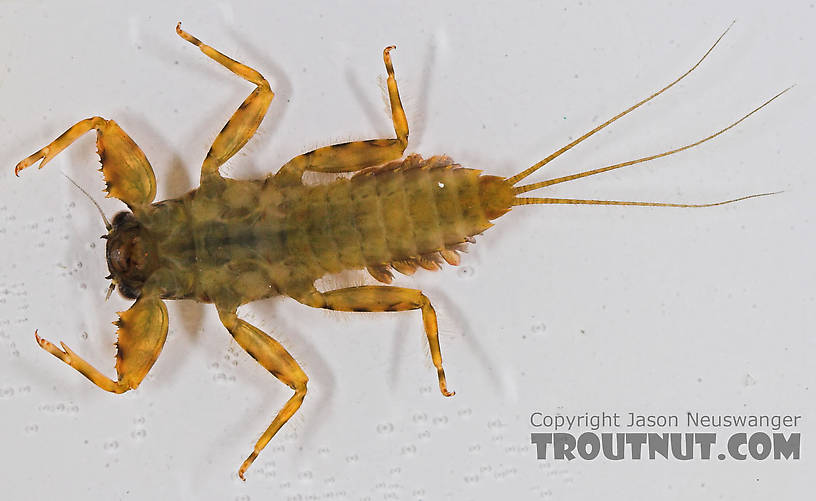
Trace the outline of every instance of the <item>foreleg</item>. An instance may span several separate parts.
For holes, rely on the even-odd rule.
[[[108,196],[119,199],[133,209],[152,203],[156,193],[156,182],[154,173],[144,153],[136,144],[114,121],[95,116],[78,122],[52,142],[16,165],[15,174],[41,160],[39,167],[41,168],[60,152],[85,133],[93,129],[97,131],[97,149],[102,162],[102,172],[105,180]]]
[[[113,323],[118,326],[117,339],[116,370],[118,377],[117,381],[112,380],[81,358],[63,343],[60,343],[62,349],[42,338],[35,332],[35,338],[41,347],[78,371],[96,385],[104,390],[115,393],[120,393],[137,388],[157,359],[165,342],[168,328],[168,317],[166,308],[162,300],[156,297],[141,296],[129,310],[119,313],[120,319]]]

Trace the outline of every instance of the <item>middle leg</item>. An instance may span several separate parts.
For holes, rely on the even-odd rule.
[[[299,408],[306,394],[308,378],[294,359],[281,344],[259,329],[248,323],[238,318],[235,311],[227,311],[219,309],[218,313],[223,324],[242,348],[260,364],[282,382],[295,391],[258,440],[252,452],[242,464],[238,472],[240,479],[245,480],[244,474],[249,467],[272,438],[287,421],[292,417]]]
[[[384,49],[383,58],[388,75],[387,84],[393,123],[396,135],[396,139],[377,139],[342,143],[319,148],[291,159],[280,169],[275,178],[286,183],[294,183],[299,182],[305,170],[328,173],[354,172],[367,167],[376,166],[400,158],[407,146],[409,131],[407,121],[401,102],[391,59],[390,52],[396,46],[389,46]]]
[[[218,169],[222,165],[243,147],[255,133],[264,117],[274,95],[266,79],[257,71],[223,54],[181,29],[180,21],[176,28],[177,34],[185,40],[198,47],[203,53],[235,74],[258,86],[240,106],[225,125],[214,141],[202,165],[201,182],[212,176],[220,177]]]

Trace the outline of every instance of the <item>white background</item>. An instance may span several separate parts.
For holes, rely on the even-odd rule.
[[[0,167],[0,485],[6,499],[386,499],[753,499],[801,497],[812,489],[814,422],[814,190],[813,114],[816,7],[805,2],[547,2],[361,2],[342,8],[316,1],[297,8],[286,2],[137,2],[3,2],[0,6]],[[520,207],[498,221],[463,258],[463,266],[399,279],[399,284],[422,288],[438,307],[443,354],[453,399],[440,396],[418,313],[341,315],[312,310],[285,298],[252,304],[239,313],[283,342],[311,378],[304,406],[260,456],[242,483],[235,471],[290,392],[237,347],[208,305],[170,302],[170,334],[163,353],[140,389],[122,396],[108,395],[35,345],[33,332],[67,344],[106,373],[113,375],[114,312],[130,305],[116,294],[107,303],[102,222],[90,202],[59,173],[64,172],[89,191],[110,217],[124,205],[104,198],[90,133],[42,170],[11,174],[15,164],[80,119],[97,114],[118,121],[148,155],[158,178],[159,198],[175,197],[197,185],[198,167],[214,137],[251,88],[174,35],[175,24],[264,73],[278,94],[258,134],[222,171],[238,178],[260,177],[299,153],[333,142],[393,136],[381,83],[381,48],[395,42],[394,62],[411,129],[410,152],[450,155],[466,166],[509,177],[673,79],[693,64],[735,17],[738,22],[704,64],[678,87],[572,150],[530,179],[539,180],[651,154],[695,140],[727,124],[791,83],[795,89],[717,140],[675,156],[550,189],[548,196],[691,202],[715,201],[752,193],[785,190],[779,195],[711,209],[664,209],[567,206]],[[786,413],[803,415],[801,461],[536,461],[530,437],[529,413],[631,412]]]

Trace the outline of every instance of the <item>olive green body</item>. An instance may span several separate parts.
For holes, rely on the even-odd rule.
[[[404,160],[362,171],[351,178],[341,178],[323,185],[283,184],[274,175],[262,180],[212,179],[181,197],[152,204],[135,215],[141,227],[141,238],[156,264],[146,283],[158,288],[165,299],[189,298],[230,307],[281,294],[297,298],[312,291],[315,280],[327,274],[348,270],[388,266],[395,262],[408,262],[454,248],[490,227],[491,216],[495,217],[496,192],[485,193],[484,189],[507,184],[493,176],[481,176],[478,170],[461,168],[445,157],[422,158],[411,156]],[[507,186],[507,200],[512,194]]]

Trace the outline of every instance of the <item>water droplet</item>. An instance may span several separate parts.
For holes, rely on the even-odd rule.
[[[446,416],[438,416],[433,419],[433,424],[436,426],[442,426],[448,423],[448,417]]]
[[[504,424],[499,419],[495,419],[487,422],[487,428],[491,430],[499,430],[504,427]]]
[[[394,427],[392,423],[384,423],[382,424],[378,424],[376,428],[377,433],[380,434],[389,434],[394,431]]]
[[[37,433],[39,428],[37,424],[28,424],[24,429],[26,434],[31,435]]]
[[[542,322],[534,324],[531,327],[531,331],[535,334],[539,334],[543,333],[546,329],[546,325]]]
[[[427,414],[423,413],[416,413],[412,415],[412,421],[416,424],[423,424],[427,422],[428,418]]]
[[[401,454],[405,456],[412,456],[416,454],[417,450],[416,446],[412,444],[408,444],[408,445],[403,446],[400,451]]]
[[[471,266],[465,265],[467,266],[461,266],[457,271],[457,276],[460,278],[472,278],[475,274],[475,269]]]
[[[118,441],[114,440],[108,440],[110,441],[106,441],[103,445],[103,449],[107,452],[112,453],[116,451],[118,449],[119,445]]]

